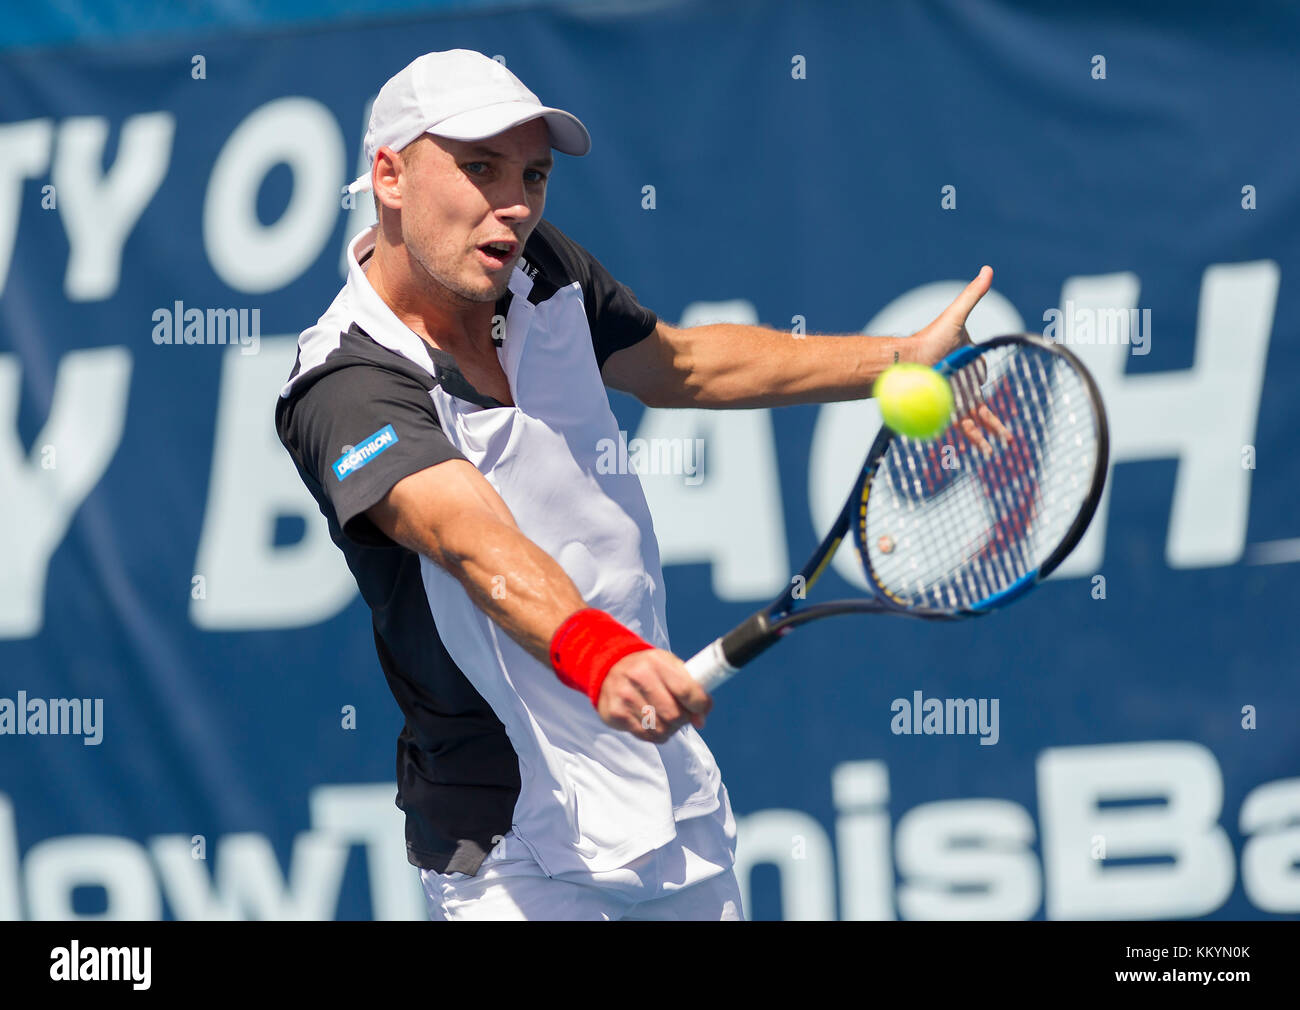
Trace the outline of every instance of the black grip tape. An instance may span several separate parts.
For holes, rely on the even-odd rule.
[[[767,614],[761,612],[754,615],[725,635],[721,640],[722,648],[725,658],[733,667],[740,668],[759,655],[777,641],[777,637],[771,634]]]

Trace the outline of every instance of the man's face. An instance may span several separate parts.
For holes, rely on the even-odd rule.
[[[537,118],[482,141],[458,141],[424,135],[401,151],[403,174],[401,201],[402,240],[413,259],[435,283],[470,303],[494,302],[506,292],[509,277],[525,243],[543,214],[547,181],[553,162],[546,121]],[[493,248],[492,243],[505,243],[505,249]]]

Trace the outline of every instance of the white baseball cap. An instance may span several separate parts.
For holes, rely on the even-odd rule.
[[[363,149],[372,170],[376,151],[385,146],[399,150],[425,133],[453,140],[469,141],[486,139],[532,119],[545,118],[553,149],[579,157],[590,151],[590,136],[581,121],[566,111],[541,105],[539,98],[502,64],[476,51],[457,49],[422,55],[385,82],[373,104]],[[351,193],[372,189],[370,170],[347,187]]]

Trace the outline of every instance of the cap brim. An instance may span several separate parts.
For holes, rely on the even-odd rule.
[[[483,140],[504,132],[520,124],[539,118],[545,118],[549,130],[552,148],[573,156],[584,156],[590,151],[591,143],[589,134],[582,122],[566,111],[525,102],[505,102],[454,115],[430,127],[426,132],[443,138],[464,141]]]

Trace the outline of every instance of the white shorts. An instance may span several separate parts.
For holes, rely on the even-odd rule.
[[[707,815],[680,822],[676,839],[618,869],[595,874],[547,876],[512,830],[489,854],[475,875],[419,871],[432,920],[578,920],[743,921],[742,901],[731,858],[734,848],[734,820],[724,797],[726,821],[733,848],[726,858],[717,857],[717,815]]]

